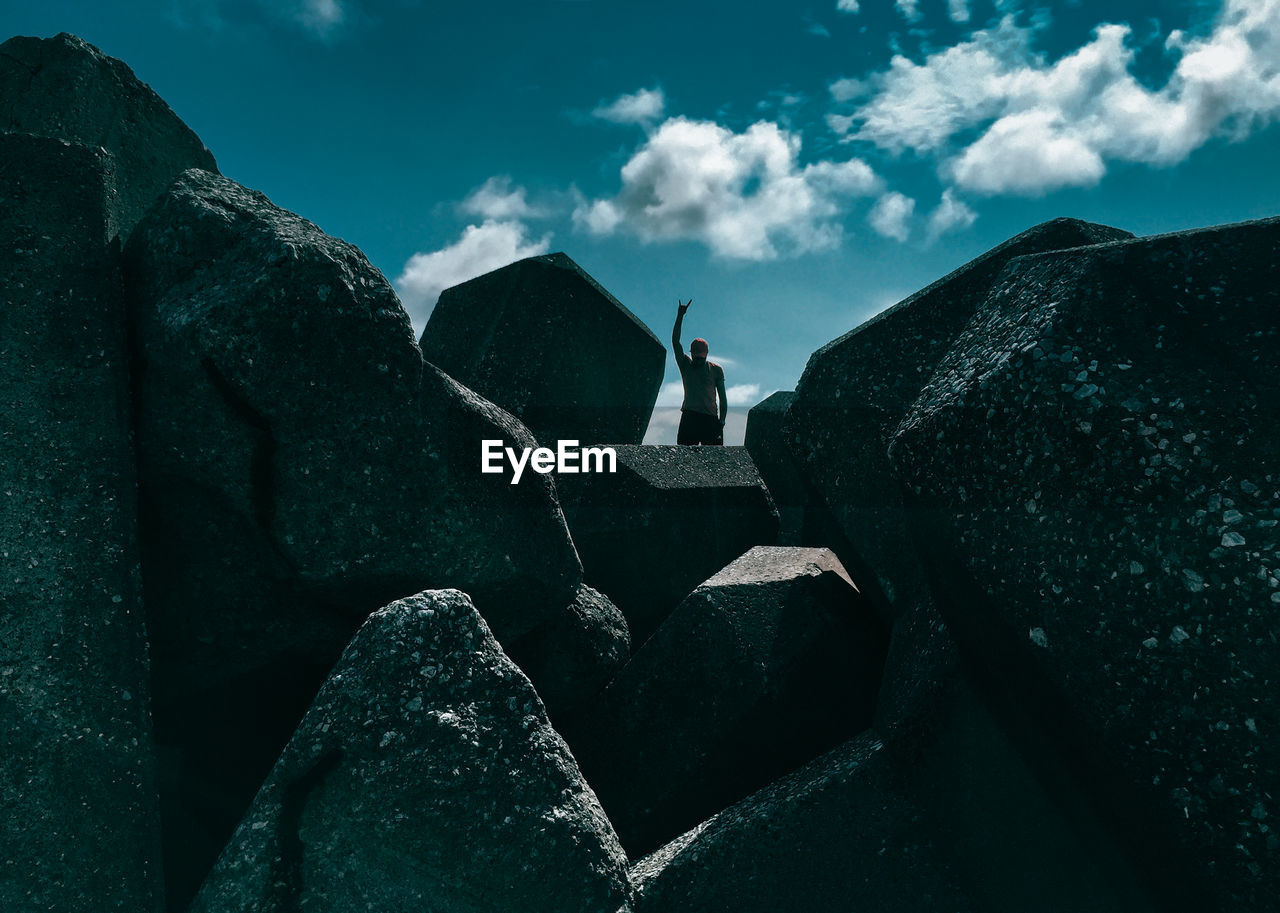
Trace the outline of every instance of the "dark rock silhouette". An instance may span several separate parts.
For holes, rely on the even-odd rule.
[[[505,655],[466,596],[454,590],[425,592],[399,601],[369,616],[323,687],[193,905],[193,913],[291,909],[407,911],[429,909],[444,913],[499,910],[557,913],[623,913],[631,908],[624,856],[605,817],[526,678]]]
[[[114,161],[102,151],[31,135],[0,134],[0,400],[0,568],[0,909],[158,911],[161,902],[159,821],[148,709],[148,676],[136,522],[137,482],[131,435],[123,297],[117,248],[110,244]]]
[[[623,612],[630,627],[633,648],[638,647],[693,588],[751,547],[776,543],[778,532],[778,515],[745,447],[616,446],[617,472],[557,476],[557,483],[562,505],[583,564],[585,581],[609,597]]]
[[[1280,844],[1270,832],[1280,752],[1268,733],[1277,720],[1275,628],[1276,479],[1277,440],[1270,427],[1280,398],[1276,311],[1280,301],[1280,219],[1019,258],[1007,266],[898,429],[889,454],[908,487],[912,522],[942,601],[943,616],[1010,729],[1040,744],[1031,755],[1042,768],[1066,765],[1084,781],[1087,796],[1168,909],[1269,909],[1280,885]]]
[[[575,750],[631,856],[648,851],[867,727],[872,719],[887,637],[873,609],[865,603],[835,556],[826,549],[755,547],[695,589],[650,637],[594,705]]]
[[[0,98],[4,98],[7,117],[0,129],[59,138],[106,150],[113,156],[113,192],[108,199],[108,235],[118,234],[125,240],[139,219],[177,175],[192,166],[216,172],[215,160],[207,148],[158,95],[138,79],[126,64],[105,54],[76,36],[64,33],[52,38],[13,37],[0,45]]]
[[[424,358],[473,390],[519,417],[543,444],[554,447],[557,439],[577,439],[583,443],[640,444],[662,382],[666,352],[655,334],[565,254],[555,253],[525,259],[443,291],[420,340]]]
[[[500,437],[513,446],[535,444],[521,424],[421,360],[408,319],[387,282],[357,250],[227,179],[194,169],[183,174],[134,232],[126,251],[137,341],[139,441],[143,501],[144,573],[151,622],[157,733],[163,743],[181,751],[176,762],[202,795],[219,797],[186,817],[205,821],[207,849],[224,840],[329,669],[366,613],[387,601],[427,586],[463,585],[472,593],[499,637],[514,640],[572,601],[581,570],[548,477],[534,474],[513,487],[505,477],[480,473],[480,440]],[[195,835],[170,845],[196,846]]]
[[[802,535],[804,507],[806,499],[803,477],[796,466],[794,457],[784,434],[784,425],[787,414],[796,394],[792,391],[777,391],[752,407],[748,414],[744,444],[751,456],[779,511],[781,524],[780,541],[787,545],[798,545]]]
[[[600,593],[583,584],[573,600],[562,612],[510,646],[507,651],[535,686],[558,730],[567,734],[565,724],[582,705],[602,690],[626,662],[630,654],[630,636],[626,621],[620,610]]]
[[[958,886],[933,841],[920,827],[920,813],[908,797],[891,788],[883,744],[869,734],[778,781],[633,865],[637,913],[682,913],[693,910],[768,913],[784,910],[857,910],[967,913],[979,910]]]

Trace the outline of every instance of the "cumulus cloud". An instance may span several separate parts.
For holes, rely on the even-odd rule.
[[[550,249],[551,234],[536,240],[529,237],[528,228],[522,222],[488,219],[479,224],[468,225],[455,243],[433,252],[415,254],[408,260],[396,282],[397,289],[418,331],[422,330],[429,314],[442,290],[524,258],[545,253]]]
[[[953,189],[947,188],[942,194],[939,204],[930,214],[927,221],[926,234],[927,240],[931,243],[943,235],[968,228],[976,221],[977,215],[969,206],[955,196]]]
[[[751,406],[759,401],[760,384],[735,384],[726,387],[726,397],[730,406]]]
[[[948,14],[950,19],[956,23],[965,23],[969,21],[970,17],[970,12],[968,6],[968,0],[948,0]]]
[[[837,0],[836,7],[837,11],[853,14],[857,13],[860,8],[859,0]]]
[[[938,155],[944,173],[958,188],[976,193],[1034,195],[1064,187],[1094,185],[1105,173],[1109,160],[1170,166],[1216,136],[1239,139],[1280,115],[1280,0],[1225,0],[1212,27],[1202,38],[1172,32],[1165,46],[1178,59],[1164,86],[1152,90],[1138,81],[1132,72],[1135,57],[1128,25],[1100,24],[1086,44],[1052,62],[1032,50],[1035,29],[1017,25],[1012,16],[918,62],[896,55],[887,70],[874,77],[875,94],[854,112],[855,136],[896,154],[907,150]]]
[[[615,123],[626,124],[649,124],[661,118],[665,110],[666,102],[664,92],[660,87],[653,89],[642,89],[630,94],[624,94],[608,104],[600,104],[592,113],[595,117]]]
[[[853,78],[840,78],[829,84],[828,90],[833,100],[837,102],[846,102],[868,92],[871,88],[866,82]]]
[[[878,234],[903,242],[907,240],[910,231],[909,222],[915,208],[915,200],[895,191],[890,191],[880,197],[868,215],[868,222]]]
[[[918,0],[895,0],[895,4],[902,16],[910,22],[915,22],[919,20],[921,16],[918,6]]]
[[[882,183],[866,162],[856,159],[799,166],[800,137],[764,120],[739,133],[712,122],[675,117],[661,124],[621,169],[621,188],[615,197],[583,202],[574,213],[575,224],[599,236],[625,230],[646,242],[683,239],[704,242],[717,256],[729,259],[764,260],[834,247],[841,238],[840,216],[847,198],[879,193]]]
[[[490,177],[485,183],[471,192],[459,206],[461,212],[488,220],[500,220],[521,219],[538,217],[543,214],[527,203],[527,190],[520,186],[512,186],[512,180],[508,175]]]

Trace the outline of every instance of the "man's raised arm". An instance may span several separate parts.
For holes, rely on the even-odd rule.
[[[692,300],[686,303],[682,302],[678,300],[678,313],[673,327],[671,339],[674,353],[678,355],[683,353],[683,347],[680,339],[682,327],[683,318]]]

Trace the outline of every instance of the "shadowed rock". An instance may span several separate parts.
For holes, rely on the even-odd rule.
[[[960,334],[1004,265],[1018,255],[1133,237],[1128,232],[1071,219],[1055,219],[1015,236],[814,352],[798,385],[786,419],[786,444],[819,503],[811,513],[825,512],[827,516],[805,517],[812,529],[803,542],[832,546],[850,569],[868,568],[869,596],[888,601],[881,610],[891,615],[899,604],[909,607],[928,596],[913,546],[902,519],[901,495],[885,453],[893,431],[956,337]],[[821,530],[823,519],[834,529]]]
[[[631,909],[625,859],[608,822],[526,678],[503,653],[464,593],[429,590],[374,612],[358,632],[302,722],[192,907],[193,913],[239,913],[246,910],[378,911],[622,913]]]
[[[609,597],[623,612],[630,627],[633,646],[638,646],[694,587],[753,546],[777,542],[779,517],[745,447],[616,446],[617,472],[557,476],[557,484],[565,514],[583,564],[585,581]]]
[[[1029,756],[1043,770],[1076,770],[1088,797],[1167,908],[1259,911],[1270,908],[1280,886],[1280,843],[1270,829],[1280,758],[1272,731],[1280,722],[1277,706],[1276,602],[1279,439],[1272,428],[1280,401],[1280,330],[1274,317],[1280,302],[1280,219],[1020,258],[1010,262],[903,422],[889,454],[912,493],[911,518],[942,596],[943,616],[1010,727],[1030,743]]]
[[[630,654],[630,637],[625,618],[615,605],[600,593],[585,585],[580,586],[574,600],[558,615],[512,645],[507,651],[533,683],[560,732],[566,733],[564,725],[581,706],[601,691],[625,663]]]
[[[443,291],[420,340],[424,358],[462,383],[520,418],[541,442],[553,447],[557,439],[576,439],[584,443],[640,444],[662,382],[666,352],[655,334],[566,255],[555,253],[522,260]]]
[[[751,408],[748,415],[744,444],[751,456],[779,511],[781,524],[780,543],[788,545],[800,544],[805,500],[804,481],[795,465],[795,461],[784,435],[784,421],[796,394],[791,391],[777,391]]]
[[[63,33],[51,38],[14,37],[0,44],[0,130],[49,136],[105,149],[114,159],[115,194],[107,200],[108,236],[118,233],[125,240],[139,219],[178,174],[192,166],[216,172],[215,159],[200,140],[152,89],[139,80],[128,66],[73,35]]]
[[[136,471],[131,436],[124,312],[118,250],[110,244],[114,162],[102,151],[28,135],[0,135],[0,402],[0,624],[0,910],[156,911],[161,904],[159,822],[150,731],[145,630],[138,567]]]
[[[884,657],[885,634],[873,610],[864,601],[835,556],[826,549],[755,547],[701,585],[668,617],[592,707],[575,750],[630,854],[648,851],[870,725]]]
[[[157,731],[165,744],[179,747],[182,775],[215,787],[219,808],[199,813],[224,841],[349,637],[368,612],[399,596],[432,586],[466,586],[501,639],[527,634],[573,599],[581,572],[548,476],[533,474],[514,487],[506,477],[480,473],[481,439],[500,438],[517,448],[535,443],[518,421],[422,361],[407,317],[389,285],[358,250],[225,178],[194,170],[185,172],[137,228],[126,250],[139,358],[138,407],[143,504],[144,572],[152,631]]]

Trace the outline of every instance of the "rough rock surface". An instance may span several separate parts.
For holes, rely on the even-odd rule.
[[[155,911],[161,902],[158,811],[147,705],[148,675],[136,529],[137,483],[131,434],[124,311],[118,252],[109,245],[113,162],[98,150],[28,135],[0,134],[0,403],[0,649],[0,910]]]
[[[463,384],[520,418],[543,444],[554,447],[557,439],[577,439],[583,443],[640,444],[662,382],[666,352],[655,334],[564,253],[555,253],[525,259],[443,291],[420,340],[424,358]]]
[[[116,196],[110,200],[108,234],[126,239],[136,223],[176,176],[189,167],[216,171],[215,159],[201,141],[153,90],[138,79],[127,65],[75,36],[64,33],[52,38],[13,37],[0,45],[0,130],[59,138],[106,150],[115,159]]]
[[[913,522],[946,597],[942,612],[961,647],[1006,698],[1005,715],[1046,740],[1040,762],[1080,764],[1090,795],[1147,876],[1173,899],[1207,909],[1258,911],[1271,907],[1280,885],[1280,841],[1271,830],[1280,771],[1277,643],[1279,478],[1275,475],[1280,442],[1271,427],[1279,402],[1280,219],[1021,258],[1009,264],[902,424],[889,454],[911,489]]]
[[[748,798],[633,865],[637,913],[683,913],[695,910],[711,913],[775,913],[786,910],[968,913],[978,909],[957,885],[910,799],[888,786],[883,746],[870,732]]]
[[[693,588],[753,546],[775,544],[779,526],[778,514],[746,449],[739,447],[682,447],[674,445],[617,446],[617,472],[557,476],[557,484],[566,517],[583,564],[585,581],[609,597],[623,612],[630,627],[633,647],[638,647]]]
[[[803,480],[785,436],[784,423],[795,393],[791,391],[777,391],[751,408],[748,414],[744,444],[751,456],[779,511],[781,524],[780,543],[787,545],[800,545],[806,495]]]
[[[835,556],[826,549],[755,547],[695,589],[642,646],[592,709],[576,752],[628,851],[634,856],[648,851],[869,726],[884,660],[886,635],[874,610],[867,605]]]
[[[573,601],[558,615],[512,645],[507,652],[531,680],[559,731],[565,734],[564,723],[587,701],[603,690],[626,662],[630,654],[630,636],[626,621],[620,610],[606,597],[584,584],[579,589]]]
[[[488,437],[530,447],[534,440],[516,420],[422,361],[409,321],[386,280],[354,248],[226,178],[193,169],[183,174],[137,228],[126,250],[139,360],[138,406],[145,580],[151,625],[158,737],[176,750],[182,794],[202,797],[185,818],[203,821],[205,855],[226,839],[329,669],[364,616],[388,601],[424,587],[467,587],[501,639],[520,637],[563,608],[575,594],[581,571],[549,478],[534,473],[514,487],[507,477],[480,473],[480,441]],[[197,846],[194,835],[169,845]]]
[[[281,910],[471,913],[478,911],[617,913],[631,909],[625,859],[599,804],[582,779],[568,749],[549,724],[540,700],[519,670],[505,655],[464,593],[442,589],[403,599],[373,614],[358,632],[298,729],[194,904],[193,913]]]

